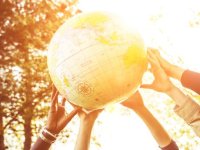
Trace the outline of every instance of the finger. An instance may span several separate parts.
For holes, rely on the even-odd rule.
[[[74,104],[69,101],[68,101],[70,105],[73,105],[71,106],[75,108],[80,107]]]
[[[152,50],[152,51],[155,56],[159,62],[161,65],[162,63],[162,61],[163,59],[159,51],[155,49]]]
[[[72,112],[68,114],[64,121],[65,126],[68,122],[70,122],[73,117],[83,108],[80,107],[76,107],[78,108],[75,108]]]
[[[151,50],[154,51],[159,50],[157,48],[149,47],[148,46],[147,50]]]
[[[52,94],[53,99],[52,97],[51,102],[51,106],[50,110],[53,111],[55,111],[57,109],[58,101],[58,96],[59,92],[57,90],[56,93]]]
[[[54,84],[52,84],[52,91],[51,100],[52,100],[57,90]]]
[[[156,52],[156,56],[159,62],[161,67],[166,68],[166,66],[172,65],[169,63],[171,62],[169,62],[162,57],[159,52]],[[158,53],[159,53],[159,54],[158,55]]]
[[[156,61],[157,59],[157,58],[153,51],[152,50],[148,50],[148,56]]]
[[[156,68],[160,67],[160,63],[156,56],[150,52],[149,53],[147,58],[150,63],[152,68]]]
[[[158,57],[160,57],[160,53],[159,50],[155,49],[152,50],[154,54]]]
[[[154,89],[152,84],[144,84],[140,86],[140,88],[149,89]]]
[[[66,98],[63,98],[61,102],[61,105],[64,106],[65,106]]]
[[[105,109],[96,109],[98,110],[94,110],[93,113],[99,113],[103,111]],[[91,113],[92,113],[92,112],[91,111]]]
[[[147,58],[151,66],[151,68],[159,67],[158,63],[153,59],[152,58],[148,56]]]

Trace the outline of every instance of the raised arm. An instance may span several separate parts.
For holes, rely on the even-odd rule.
[[[144,122],[149,129],[152,135],[158,144],[161,149],[164,150],[178,150],[178,148],[176,144],[168,134],[163,127],[158,121],[145,106],[143,102],[142,98],[139,92],[136,92],[135,94],[131,96],[125,101],[121,104],[129,108],[137,113]]]
[[[149,50],[148,53],[148,59],[151,65],[151,69],[153,74],[155,78],[152,84],[150,84],[142,85],[141,87],[145,88],[149,88],[157,91],[162,92],[166,94],[172,98],[176,104],[175,108],[174,109],[176,113],[177,114],[187,122],[193,129],[198,136],[200,136],[200,105],[199,105],[190,97],[186,95],[178,88],[174,85],[172,83],[162,67],[161,66],[159,61],[155,54],[152,50]]]
[[[46,126],[41,132],[37,140],[32,147],[31,150],[48,150],[53,142],[56,140],[57,136],[60,132],[70,121],[77,113],[80,109],[81,108],[76,108],[69,114],[66,113],[64,105],[65,105],[65,99],[62,100],[62,104],[59,104],[58,101],[58,93],[57,89],[53,86],[52,93],[51,102],[51,106],[49,111],[47,124]]]
[[[88,150],[90,146],[90,139],[93,127],[96,119],[99,114],[102,110],[94,110],[94,111],[87,113],[83,111],[79,112],[80,122],[80,126],[78,135],[77,140],[75,147],[75,150]]]

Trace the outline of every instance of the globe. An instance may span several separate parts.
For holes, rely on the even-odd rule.
[[[105,12],[91,12],[89,13],[82,13],[67,20],[55,33],[49,45],[48,52],[48,67],[51,78],[56,87],[62,96],[66,97],[70,102],[86,109],[90,110],[103,108],[111,104],[120,102],[126,99],[137,90],[141,83],[142,77],[147,67],[146,51],[143,40],[138,32],[129,29],[120,18],[112,14]]]

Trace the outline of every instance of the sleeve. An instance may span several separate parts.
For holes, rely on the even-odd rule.
[[[191,126],[196,134],[196,135],[200,137],[200,105],[198,104],[188,96],[188,98],[185,103],[184,105],[180,106],[176,105],[174,108],[175,113],[180,117],[184,119],[187,124]]]
[[[200,94],[200,73],[194,72],[189,70],[185,70],[187,71],[184,71],[181,78],[181,82],[183,86],[192,90],[199,94]]]
[[[163,150],[179,150],[178,146],[177,145],[175,141],[174,143],[173,139],[170,144],[160,149]]]

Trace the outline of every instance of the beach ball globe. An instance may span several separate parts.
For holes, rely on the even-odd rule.
[[[145,46],[143,39],[137,30],[133,30],[125,25],[120,17],[111,13],[103,12],[90,12],[86,13],[81,13],[69,19],[60,26],[52,38],[49,45],[48,52],[48,67],[50,76],[54,84],[62,96],[67,98],[68,101],[87,110],[91,110],[100,109],[112,104],[121,102],[125,100],[138,89],[141,83],[143,75],[147,68],[147,56]]]

